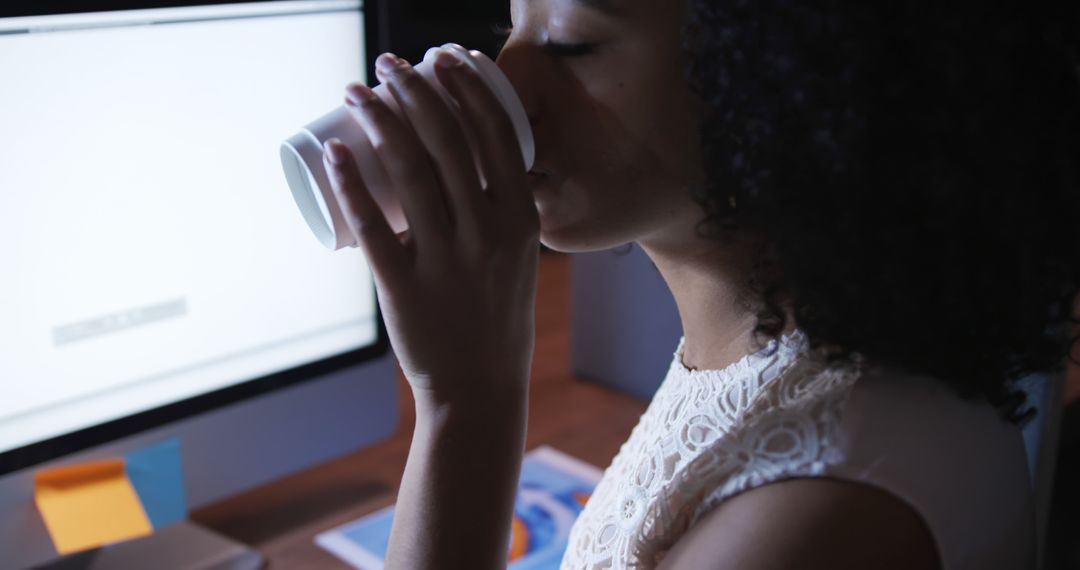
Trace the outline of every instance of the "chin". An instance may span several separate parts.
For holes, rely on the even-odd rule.
[[[662,202],[647,199],[651,193],[653,198],[660,193],[637,192],[638,196],[615,195],[602,189],[599,183],[591,185],[574,184],[564,180],[559,184],[535,185],[532,189],[540,223],[540,242],[549,249],[565,253],[577,253],[609,250],[637,241],[667,221],[656,213],[669,211]],[[629,185],[616,180],[603,182],[610,186],[631,189]]]
[[[607,250],[630,243],[633,239],[621,239],[617,237],[600,235],[588,224],[579,224],[551,229],[545,228],[542,219],[541,226],[540,242],[549,249],[564,253],[580,253]]]

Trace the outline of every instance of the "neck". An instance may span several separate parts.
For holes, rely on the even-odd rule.
[[[749,268],[744,256],[723,247],[717,242],[694,234],[674,242],[639,242],[661,273],[672,293],[679,311],[684,337],[682,356],[683,364],[690,369],[720,369],[761,348],[754,343],[753,329],[756,323],[755,307],[758,301],[749,298],[746,286]],[[796,327],[790,316],[784,334],[790,333]]]

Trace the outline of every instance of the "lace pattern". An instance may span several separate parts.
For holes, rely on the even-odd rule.
[[[720,502],[740,492],[787,477],[824,475],[828,466],[843,460],[835,443],[840,410],[861,370],[861,358],[854,367],[826,367],[818,356],[809,352],[805,334],[798,330],[720,370],[688,370],[683,364],[681,339],[665,379],[626,442],[621,447],[571,531],[568,548],[561,565],[562,570],[639,569],[654,568],[678,539],[696,522]]]

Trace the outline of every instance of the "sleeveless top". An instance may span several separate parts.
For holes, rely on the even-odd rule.
[[[724,500],[749,489],[788,478],[825,476],[875,486],[906,502],[922,518],[934,539],[943,570],[1025,570],[1034,566],[1034,512],[1021,429],[1004,421],[987,402],[960,400],[945,384],[928,377],[868,365],[858,354],[850,366],[826,366],[818,353],[809,350],[806,335],[799,329],[720,370],[688,370],[683,364],[681,339],[666,378],[609,467],[572,528],[562,570],[653,569],[691,526]]]

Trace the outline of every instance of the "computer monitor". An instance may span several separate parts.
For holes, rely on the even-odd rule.
[[[0,568],[22,568],[58,557],[33,499],[35,470],[116,455],[168,438],[179,438],[188,507],[196,507],[384,437],[396,424],[395,370],[379,316],[369,268],[359,249],[330,252],[313,237],[296,207],[281,169],[277,147],[292,131],[340,103],[346,83],[368,78],[376,34],[371,8],[356,0],[300,0],[238,3],[29,2],[0,4],[0,283]]]

